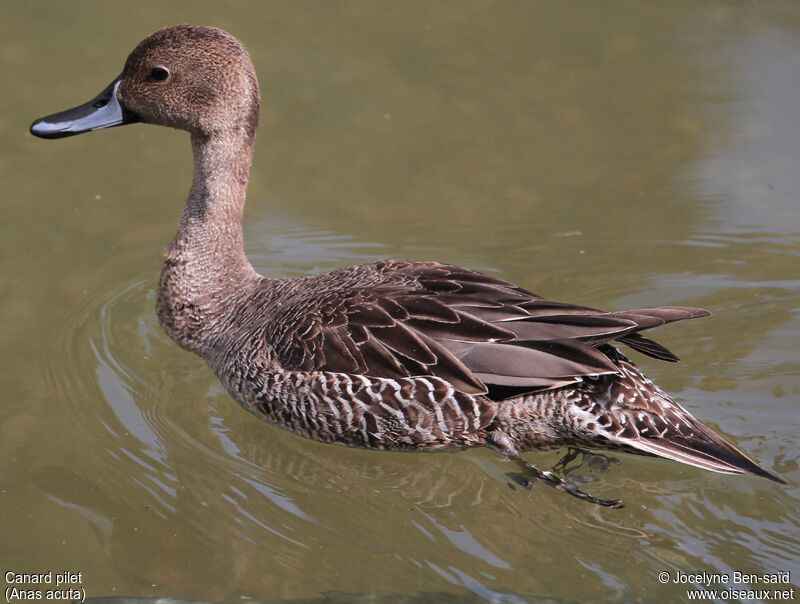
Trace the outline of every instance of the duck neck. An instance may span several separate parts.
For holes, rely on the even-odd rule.
[[[257,275],[244,254],[242,221],[248,178],[253,152],[253,139],[243,128],[237,130],[209,136],[191,135],[194,158],[194,175],[192,185],[177,234],[166,250],[166,259],[161,275],[157,308],[160,321],[166,332],[181,345],[197,352],[205,352],[213,335],[205,332],[221,326]]]
[[[191,190],[180,223],[179,230],[169,249],[181,254],[212,261],[209,266],[228,272],[232,270],[249,272],[250,266],[245,256],[243,246],[242,219],[254,143],[251,138],[244,139],[225,133],[211,136],[192,135],[192,145],[194,156],[194,174]]]

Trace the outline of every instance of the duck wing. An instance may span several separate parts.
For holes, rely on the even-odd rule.
[[[281,365],[286,369],[337,372],[387,378],[433,375],[448,381],[457,391],[469,394],[486,394],[493,388],[515,388],[515,394],[557,387],[580,380],[582,376],[618,373],[618,366],[599,348],[615,339],[653,357],[673,361],[678,359],[665,348],[637,332],[678,320],[706,316],[709,311],[685,307],[664,307],[610,313],[590,308],[550,301],[505,281],[454,265],[405,261],[384,261],[286,282],[286,292],[271,303],[276,310],[269,320],[268,338]]]

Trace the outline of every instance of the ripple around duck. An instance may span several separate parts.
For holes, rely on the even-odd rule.
[[[236,456],[236,444],[219,447],[227,430],[213,406],[183,405],[182,401],[209,400],[221,395],[213,377],[197,358],[181,354],[162,332],[153,313],[154,293],[147,279],[134,279],[85,292],[84,302],[67,313],[46,362],[46,377],[62,403],[64,428],[89,449],[82,455],[85,465],[80,472],[98,477],[107,498],[149,511],[165,520],[174,516],[186,504],[201,506],[218,505],[235,508],[212,531],[203,515],[189,514],[184,518],[200,533],[211,533],[228,523],[248,526],[252,537],[262,530],[302,546],[297,540],[255,518],[246,508],[247,489],[292,516],[307,521],[311,518],[291,502],[261,469]],[[223,393],[226,405],[236,413],[241,413]],[[63,495],[48,493],[59,500]]]
[[[744,478],[714,478],[658,460],[623,457],[623,466],[584,488],[603,497],[623,496],[630,510],[611,511],[586,505],[538,483],[529,491],[514,487],[507,474],[518,469],[488,449],[449,454],[377,453],[314,443],[265,424],[236,407],[200,360],[177,349],[160,330],[153,311],[154,293],[149,275],[87,290],[82,303],[68,312],[55,333],[46,366],[47,378],[62,404],[65,426],[81,449],[80,463],[68,468],[96,493],[91,499],[74,498],[67,482],[50,472],[40,479],[51,501],[80,515],[96,529],[114,560],[126,559],[131,547],[219,550],[219,558],[209,570],[221,577],[238,577],[258,595],[256,577],[271,572],[300,576],[305,568],[316,567],[331,582],[348,566],[369,563],[388,585],[398,585],[398,576],[418,576],[417,583],[470,591],[480,597],[505,598],[507,593],[563,593],[562,587],[534,569],[556,563],[567,572],[586,577],[586,597],[593,588],[627,595],[647,593],[662,568],[691,571],[733,568],[729,554],[720,554],[727,540],[740,543],[734,557],[766,572],[782,569],[780,560],[795,560],[798,520],[787,492],[771,497],[771,485]],[[317,241],[324,249],[337,248],[336,264],[347,264],[359,254],[346,241],[300,228],[286,230],[286,238]],[[611,557],[606,552],[631,550],[643,570],[642,577],[630,578],[631,556]],[[159,574],[147,557],[139,555],[130,574]],[[557,462],[557,453],[529,454],[530,460],[544,467]],[[160,578],[163,584],[179,585],[199,580],[189,575]],[[315,267],[285,261],[285,272],[309,272]],[[740,489],[735,509],[727,506],[725,490]],[[267,253],[261,263],[281,264],[281,258]],[[174,535],[180,545],[162,545],[164,535]],[[330,562],[330,552],[341,552],[342,560]],[[230,595],[221,579],[220,599]],[[668,480],[684,472],[686,480]],[[739,528],[726,533],[725,524]]]
[[[103,285],[85,293],[84,302],[68,313],[47,359],[47,376],[57,394],[64,401],[65,421],[74,433],[84,435],[94,454],[106,460],[102,477],[117,487],[123,487],[129,478],[150,494],[159,510],[174,510],[175,487],[163,434],[164,425],[157,407],[138,404],[156,399],[158,385],[145,365],[152,362],[157,326],[152,315],[153,293],[145,279],[134,279],[111,287]]]
[[[637,528],[579,502],[565,501],[563,494],[537,484],[531,491],[509,489],[506,473],[517,469],[494,453],[480,450],[451,454],[376,453],[313,443],[266,425],[236,407],[208,371],[196,358],[179,352],[159,329],[153,310],[154,293],[146,279],[135,279],[87,292],[83,303],[68,314],[47,363],[47,375],[64,404],[67,426],[86,447],[80,468],[72,470],[97,493],[91,500],[70,498],[70,491],[50,474],[42,480],[52,501],[81,515],[97,528],[113,558],[120,559],[133,545],[127,533],[137,531],[142,542],[158,549],[164,534],[176,535],[197,547],[221,547],[232,560],[218,563],[227,569],[267,547],[272,565],[294,573],[319,562],[317,551],[344,551],[349,561],[380,559],[377,566],[390,576],[411,570],[483,596],[501,597],[513,583],[513,573],[526,565],[524,548],[567,555],[577,533],[601,533],[621,547],[636,539]],[[508,533],[525,535],[525,548],[506,542]],[[544,584],[532,578],[526,589],[533,593]],[[614,576],[614,569],[601,569],[604,576]],[[136,563],[152,572],[146,561]],[[248,562],[251,571],[260,563]]]

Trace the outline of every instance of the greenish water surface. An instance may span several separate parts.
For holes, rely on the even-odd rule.
[[[347,601],[352,593],[367,601],[653,602],[685,600],[692,585],[671,582],[679,573],[729,576],[718,589],[746,589],[733,573],[789,573],[789,584],[750,584],[751,589],[800,589],[800,500],[797,440],[800,416],[800,4],[789,2],[741,3],[355,2],[3,3],[0,24],[0,259],[0,570],[4,573],[79,572],[87,596],[162,596],[220,601]],[[163,247],[174,234],[192,173],[186,133],[139,124],[59,141],[36,140],[26,132],[31,119],[89,100],[120,72],[126,55],[141,38],[163,26],[183,22],[222,26],[246,43],[259,73],[263,103],[245,222],[247,254],[260,273],[295,277],[386,256],[449,261],[486,271],[551,298],[612,310],[662,304],[705,306],[715,316],[661,329],[657,338],[685,360],[673,365],[634,355],[645,371],[697,416],[790,484],[709,473],[675,463],[625,455],[585,488],[601,496],[625,499],[622,511],[593,507],[542,485],[523,490],[505,475],[517,469],[489,449],[427,455],[352,450],[308,441],[259,421],[230,400],[201,360],[179,349],[160,331],[152,309]],[[526,456],[543,467],[560,459],[554,452]]]

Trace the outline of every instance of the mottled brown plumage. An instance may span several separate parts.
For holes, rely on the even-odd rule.
[[[464,268],[430,262],[388,260],[298,279],[275,280],[257,275],[243,253],[241,220],[260,102],[255,72],[244,47],[231,35],[213,28],[175,25],[147,37],[130,55],[121,76],[89,104],[36,121],[30,130],[39,137],[54,138],[139,120],[190,131],[195,162],[194,178],[177,235],[168,248],[159,286],[157,313],[164,330],[183,347],[204,357],[234,398],[257,416],[310,438],[361,447],[423,450],[486,445],[517,459],[522,451],[567,446],[603,447],[660,456],[722,473],[752,473],[779,481],[702,424],[646,377],[610,343],[619,342],[656,359],[678,361],[671,352],[638,332],[672,322],[709,315],[705,309],[670,307],[611,312],[549,301],[505,281]],[[556,475],[527,466],[534,475],[581,498],[609,505],[619,504],[586,495]]]

